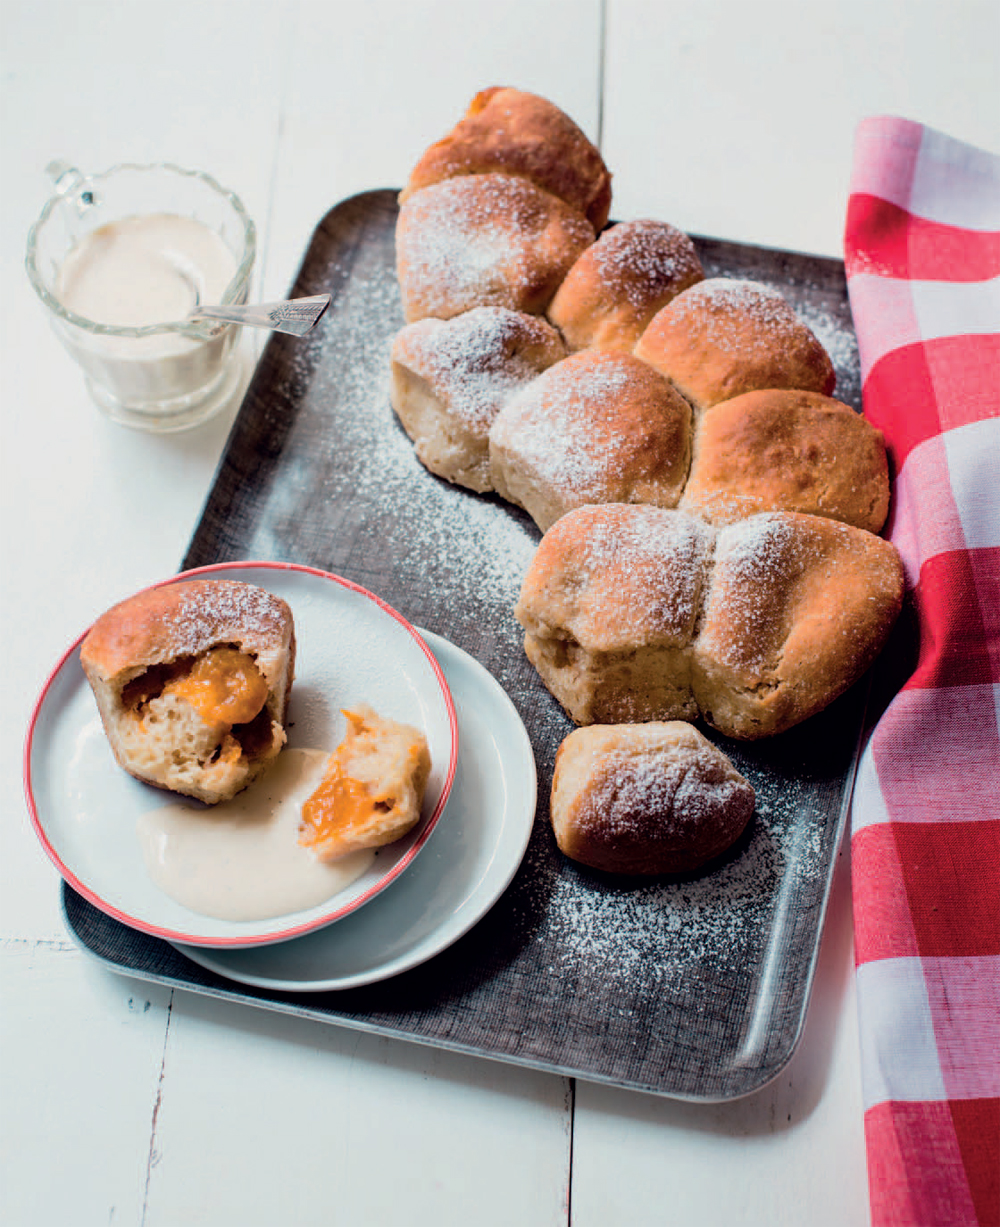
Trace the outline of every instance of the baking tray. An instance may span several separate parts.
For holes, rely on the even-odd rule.
[[[329,570],[376,592],[412,622],[452,640],[491,671],[512,698],[531,739],[538,770],[539,801],[530,845],[515,879],[484,919],[455,944],[425,964],[379,984],[319,994],[285,994],[233,984],[194,964],[165,942],[129,930],[63,886],[66,925],[85,950],[118,972],[265,1008],[567,1075],[689,1100],[721,1101],[752,1093],[775,1077],[791,1057],[801,1033],[836,856],[845,823],[865,705],[864,681],[819,715],[783,735],[760,743],[738,744],[706,730],[758,790],[756,819],[734,849],[700,874],[647,881],[620,880],[586,870],[560,856],[551,833],[548,798],[556,749],[572,725],[527,662],[512,607],[540,534],[526,514],[491,495],[477,495],[439,480],[421,467],[388,402],[389,346],[403,321],[394,271],[395,190],[356,195],[332,209],[314,233],[291,294],[297,297],[332,291],[333,303],[316,330],[305,339],[271,336],[237,417],[183,567],[241,559],[292,561]],[[837,370],[839,398],[859,408],[860,376],[842,263],[834,260],[696,237],[706,274],[754,278],[778,288],[828,348]]]

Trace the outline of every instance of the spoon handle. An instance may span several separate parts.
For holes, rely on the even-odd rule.
[[[329,293],[315,296],[277,302],[252,305],[200,306],[190,313],[189,320],[205,318],[263,328],[299,336],[303,335],[313,328],[332,300]]]

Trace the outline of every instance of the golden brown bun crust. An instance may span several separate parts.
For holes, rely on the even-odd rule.
[[[835,389],[836,377],[830,357],[810,330],[798,320],[785,299],[774,289],[756,282],[737,279],[713,278],[701,281],[677,296],[656,314],[635,347],[634,354],[664,373],[697,409],[702,410],[753,390],[788,388],[818,392],[829,397]]]
[[[524,577],[515,615],[525,631],[525,652],[545,684],[577,724],[585,724],[697,718],[697,709],[690,689],[690,652],[715,534],[703,520],[674,511],[641,505],[607,504],[580,508],[565,515],[545,534]]]
[[[284,720],[294,674],[296,644],[291,610],[283,600],[253,585],[227,580],[196,580],[154,587],[114,606],[99,618],[81,644],[80,661],[93,691],[108,740],[120,766],[145,783],[195,797],[209,804],[231,798],[261,773],[285,743]],[[182,685],[196,663],[220,649],[235,651],[243,666],[265,684],[251,708],[238,717],[239,727],[218,716],[192,706]]]
[[[85,669],[108,681],[123,673],[133,675],[148,666],[202,653],[215,645],[231,643],[257,658],[266,677],[273,652],[285,651],[294,641],[291,611],[285,601],[258,587],[230,580],[193,580],[151,588],[115,605],[97,620],[81,644],[81,659]]]
[[[595,232],[584,216],[555,196],[524,179],[490,173],[447,179],[410,195],[400,210],[396,230],[397,274],[407,323],[430,316],[449,318],[478,306],[495,306],[535,314],[543,313],[564,276],[582,251],[594,241]]]
[[[701,520],[678,512],[641,505],[606,504],[585,506],[562,517],[542,538],[524,578],[515,614],[524,628],[537,635],[556,627],[588,650],[605,651],[631,649],[640,644],[682,646],[692,640],[714,533]]]
[[[846,405],[817,393],[779,389],[753,392],[720,403],[701,415],[695,433],[692,466],[679,506],[720,524],[769,510],[789,510],[825,516],[878,534],[888,513],[890,491],[886,451],[882,434]]]
[[[639,502],[672,508],[679,499],[690,460],[691,409],[662,376],[632,356],[621,352],[590,350],[573,355],[550,367],[503,407],[490,431],[490,461],[493,487],[505,498],[526,508],[543,532],[565,512],[585,504]]]
[[[493,87],[476,94],[465,116],[449,134],[428,148],[418,162],[400,199],[405,202],[414,192],[445,179],[463,175],[497,172],[523,177],[562,200],[589,219],[596,233],[607,223],[611,200],[611,177],[597,149],[576,124],[552,102],[533,94],[507,87]]]
[[[893,544],[871,533],[829,519],[790,512],[774,512],[734,523],[719,532],[692,662],[692,690],[705,721],[733,738],[752,739],[782,732],[826,707],[864,673],[882,648],[901,609],[904,581],[900,558]]]
[[[541,372],[566,356],[560,335],[543,318],[502,308],[485,307],[473,309],[447,321],[428,318],[403,327],[393,343],[390,399],[422,463],[438,476],[480,492],[492,490],[489,460],[489,431],[503,404]]]
[[[578,350],[591,346],[632,351],[655,314],[677,295],[705,277],[691,238],[668,223],[643,219],[616,224],[601,234],[596,243],[585,250],[570,270],[549,307],[548,317],[561,331],[570,349]]]
[[[817,516],[787,512],[760,514],[717,531],[701,518],[644,506],[603,505],[569,512],[545,534],[525,577],[514,613],[525,630],[525,651],[547,687],[578,725],[701,718],[729,737],[753,739],[782,732],[827,706],[863,674],[882,648],[902,605],[903,571],[895,546],[872,533]]]
[[[729,848],[743,832],[755,811],[755,791],[724,754],[687,722],[662,722],[613,726],[597,725],[573,731],[557,752],[551,799],[552,823],[558,846],[565,855],[592,868],[612,873],[650,875],[693,871]]]

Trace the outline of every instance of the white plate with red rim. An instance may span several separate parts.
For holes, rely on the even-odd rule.
[[[70,886],[99,909],[132,928],[184,945],[234,949],[282,942],[308,934],[358,911],[402,875],[423,848],[442,815],[454,780],[458,754],[458,723],[451,692],[442,669],[420,634],[397,612],[366,589],[334,575],[292,563],[234,562],[188,571],[163,582],[222,578],[255,584],[286,600],[293,612],[297,645],[295,679],[286,720],[289,746],[333,750],[343,735],[342,708],[364,702],[382,715],[420,728],[427,738],[432,764],[420,822],[408,836],[382,849],[365,872],[337,895],[310,909],[265,920],[229,921],[198,914],[169,897],[149,879],[136,829],[140,816],[173,796],[135,780],[116,764],[79,660],[80,635],[52,672],[33,711],[25,744],[24,783],[31,820],[45,851]]]
[[[480,663],[449,641],[425,630],[422,634],[438,659],[452,688],[459,717],[462,751],[446,812],[422,856],[392,888],[338,924],[282,944],[235,949],[176,946],[191,961],[237,983],[284,992],[327,992],[355,988],[381,981],[423,964],[456,942],[491,909],[510,883],[524,858],[534,825],[537,796],[537,775],[531,742],[514,705],[499,683]]]

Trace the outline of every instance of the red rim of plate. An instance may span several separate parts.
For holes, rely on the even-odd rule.
[[[31,758],[35,729],[49,691],[69,659],[78,649],[90,628],[85,629],[62,655],[50,673],[33,708],[26,735],[23,762],[23,785],[32,826],[45,852],[65,880],[75,891],[100,910],[129,927],[170,942],[207,947],[245,947],[273,944],[295,938],[324,927],[355,911],[381,892],[407,868],[433,831],[449,797],[457,767],[458,723],[452,695],[441,667],[428,646],[413,626],[397,611],[378,596],[356,583],[321,569],[293,563],[246,560],[208,565],[188,570],[148,586],[134,595],[202,575],[221,571],[256,569],[301,572],[330,581],[368,599],[405,629],[430,663],[445,703],[448,716],[450,741],[448,769],[437,804],[411,848],[377,882],[350,903],[309,921],[261,936],[204,937],[164,928],[136,918],[106,902],[76,876],[63,862],[49,840],[38,814],[31,778]]]

